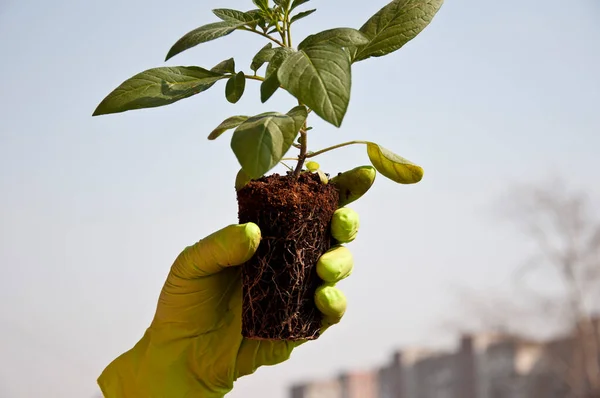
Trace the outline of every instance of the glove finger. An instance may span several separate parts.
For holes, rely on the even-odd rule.
[[[335,246],[322,255],[317,262],[317,273],[320,278],[327,283],[335,283],[349,276],[352,272],[354,263],[352,254],[350,250],[343,246],[339,245],[340,246]]]
[[[374,167],[370,166],[361,166],[339,174],[330,180],[330,183],[334,185],[339,191],[339,201],[338,206],[342,207],[357,200],[365,194],[370,189],[374,182],[376,177],[376,171]]]
[[[261,366],[269,366],[278,364],[287,360],[290,356],[293,349],[297,346],[299,342],[293,341],[267,340],[256,340],[244,338],[239,349],[237,361],[237,369],[238,377],[246,376],[253,373]]]
[[[230,225],[206,237],[195,244],[184,249],[175,262],[173,270],[177,276],[186,279],[194,279],[215,274],[227,267],[241,265],[250,259],[254,254],[261,240],[261,233],[259,227],[252,223],[237,225]]]
[[[341,243],[348,243],[353,241],[356,237],[360,225],[358,213],[351,209],[344,207],[345,208],[340,208],[334,212],[331,222],[331,232],[334,239]]]
[[[331,325],[339,322],[345,313],[347,308],[347,300],[342,291],[333,284],[329,283],[321,286],[317,289],[314,297],[316,306],[323,315],[324,326]]]

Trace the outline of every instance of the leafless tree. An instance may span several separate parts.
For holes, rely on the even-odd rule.
[[[552,272],[558,281],[559,293],[550,297],[542,293],[536,293],[536,288],[528,286],[529,291],[537,296],[544,309],[543,313],[555,312],[555,318],[567,325],[573,325],[575,337],[571,369],[580,369],[583,376],[581,383],[576,380],[570,380],[570,386],[584,396],[600,397],[600,338],[594,316],[598,314],[598,303],[600,296],[600,222],[592,211],[588,197],[584,193],[568,190],[562,181],[556,180],[537,186],[522,187],[514,191],[513,199],[507,207],[509,213],[534,244],[535,254],[516,274],[517,280],[523,280],[528,276],[537,275],[541,272]]]
[[[516,295],[511,298],[491,297],[489,293],[476,295],[467,291],[461,293],[461,305],[480,322],[473,326],[511,334],[542,328],[555,331],[570,332],[568,358],[564,357],[565,349],[555,349],[556,358],[553,365],[569,387],[573,398],[600,398],[600,333],[598,326],[600,295],[600,222],[586,194],[567,189],[566,185],[558,179],[537,185],[518,186],[510,190],[500,203],[502,217],[514,223],[524,234],[525,243],[530,244],[533,255],[517,268],[514,278],[514,288]]]

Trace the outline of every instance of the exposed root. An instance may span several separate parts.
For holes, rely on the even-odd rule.
[[[330,221],[338,202],[338,192],[332,185],[322,185],[317,175],[303,172],[298,179],[288,176],[271,175],[249,183],[238,192],[239,214],[239,223],[254,222],[261,228],[263,238],[255,256],[242,267],[243,297],[242,332],[244,337],[259,339],[270,339],[293,340],[318,338],[321,322],[321,315],[314,303],[314,292],[322,282],[316,272],[316,263],[319,257],[331,247]]]

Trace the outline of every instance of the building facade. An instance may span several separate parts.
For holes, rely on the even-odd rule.
[[[338,378],[341,386],[341,398],[379,398],[379,381],[377,372],[352,372],[343,374]]]
[[[349,372],[341,374],[338,378],[329,380],[317,381],[295,385],[290,390],[290,398],[380,398],[379,389],[378,377],[376,372]]]
[[[532,341],[514,336],[494,334],[465,335],[461,338],[456,350],[448,352],[436,352],[412,349],[395,352],[388,364],[373,372],[348,372],[333,380],[302,385],[291,388],[291,398],[600,398],[600,392],[593,392],[586,377],[590,369],[583,366],[584,361],[589,361],[589,342],[581,343],[575,333],[566,337],[547,342]],[[596,338],[600,345],[600,322],[596,322]],[[600,355],[596,360],[600,368]]]
[[[327,380],[323,381],[314,382],[293,386],[290,391],[291,398],[341,398],[341,386],[338,380]]]

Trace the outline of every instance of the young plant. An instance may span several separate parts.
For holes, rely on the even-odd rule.
[[[336,127],[341,127],[349,105],[352,79],[351,68],[354,63],[389,54],[399,49],[423,30],[441,7],[443,0],[394,0],[382,8],[359,29],[335,28],[309,35],[294,47],[292,29],[297,22],[317,11],[313,9],[299,11],[309,0],[252,0],[256,8],[248,11],[217,9],[212,11],[221,21],[202,26],[184,35],[169,50],[166,60],[199,44],[238,32],[260,35],[269,42],[254,55],[248,73],[238,69],[233,57],[208,69],[196,66],[160,67],[146,70],[125,81],[105,98],[95,110],[93,116],[167,105],[210,89],[219,81],[225,80],[225,98],[233,104],[243,96],[248,79],[260,82],[260,102],[266,103],[278,89],[284,89],[298,100],[298,105],[285,113],[271,111],[252,116],[234,115],[221,122],[207,137],[212,141],[233,128],[231,147],[241,167],[235,182],[239,207],[239,222],[256,222],[262,230],[263,239],[256,255],[242,269],[244,302],[243,335],[252,338],[306,339],[318,337],[320,319],[312,299],[319,282],[315,267],[318,258],[331,247],[330,218],[337,208],[352,201],[353,192],[337,192],[336,179],[351,178],[368,187],[373,183],[375,172],[370,166],[359,167],[351,175],[342,174],[329,181],[328,177],[312,159],[322,154],[348,145],[361,144],[366,146],[368,158],[379,173],[400,184],[418,183],[423,177],[423,168],[370,141],[349,141],[312,152],[308,150],[309,126],[306,120],[311,112]],[[297,162],[285,176],[265,175],[285,159]],[[292,159],[284,157],[292,147],[299,151]]]

